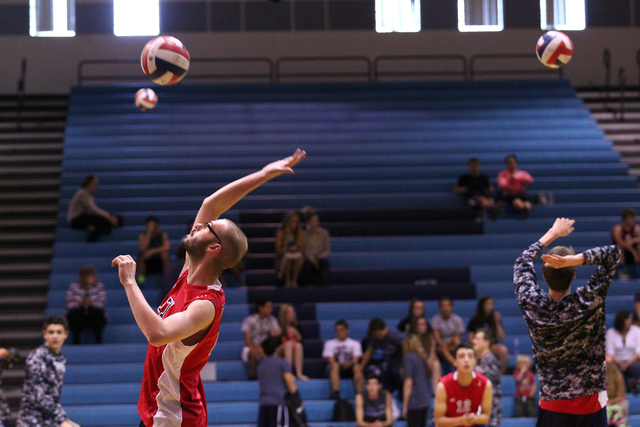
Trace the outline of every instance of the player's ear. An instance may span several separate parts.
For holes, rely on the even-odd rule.
[[[211,253],[212,254],[219,254],[221,250],[221,245],[217,243],[214,243],[214,244],[208,247],[207,248],[207,252]]]

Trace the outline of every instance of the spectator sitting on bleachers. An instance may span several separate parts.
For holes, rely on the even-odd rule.
[[[419,298],[413,298],[410,302],[409,310],[407,316],[406,316],[400,320],[397,326],[397,329],[402,332],[408,332],[411,324],[421,317],[426,319],[423,300]],[[427,330],[431,335],[432,331],[431,326],[427,320]]]
[[[508,348],[500,342],[504,340],[506,335],[501,322],[501,316],[499,312],[495,311],[494,306],[494,299],[490,296],[483,296],[478,299],[476,312],[471,318],[467,326],[467,337],[469,342],[472,342],[475,332],[481,328],[485,328],[490,329],[496,341],[492,344],[491,349],[492,353],[497,357],[500,363],[500,368],[502,373],[506,372],[508,365]]]
[[[104,285],[98,281],[96,268],[90,265],[80,268],[78,281],[71,283],[66,294],[66,306],[67,310],[66,315],[69,327],[72,333],[72,340],[73,344],[79,344],[82,330],[87,328],[93,331],[96,343],[102,343],[102,334],[107,322],[107,317],[105,312],[106,302],[106,291]]]
[[[516,212],[520,212],[523,219],[527,218],[532,209],[532,198],[526,192],[526,187],[533,182],[533,178],[528,172],[517,169],[517,157],[513,154],[505,157],[506,170],[502,171],[498,174],[497,181],[501,191],[500,201],[507,205],[511,205]]]
[[[299,214],[295,211],[291,211],[286,213],[276,234],[275,253],[276,251],[276,265],[277,277],[285,280],[285,287],[297,287],[300,273],[304,257],[304,233],[301,227]]]
[[[248,377],[252,380],[256,379],[256,368],[259,361],[263,359],[265,355],[261,345],[268,336],[276,337],[280,337],[281,333],[277,319],[272,315],[273,309],[273,304],[271,300],[266,298],[261,298],[256,303],[257,313],[250,315],[244,319],[241,326],[241,330],[244,334],[244,346],[242,350],[241,358],[243,362],[247,363],[248,369]]]
[[[284,399],[287,392],[294,394],[298,392],[295,378],[291,372],[291,365],[285,360],[278,356],[278,349],[280,345],[280,340],[276,337],[269,337],[261,344],[265,357],[260,363],[257,368],[257,376],[259,384],[259,408],[258,427],[289,427],[289,413]]]
[[[636,326],[640,326],[640,289],[635,292],[634,297],[634,323]]]
[[[99,179],[93,175],[88,175],[83,181],[80,188],[74,195],[69,204],[67,214],[67,224],[72,228],[86,230],[88,234],[87,241],[92,242],[96,241],[103,234],[110,235],[112,227],[116,227],[121,225],[121,219],[96,205],[94,199],[94,194],[99,184]]]
[[[401,390],[403,383],[400,372],[402,359],[402,342],[404,339],[404,334],[397,330],[389,328],[381,318],[372,318],[369,324],[368,335],[363,341],[362,349],[365,349],[361,364],[365,375],[374,374],[381,379],[384,388],[391,392],[397,389]]]
[[[343,318],[335,322],[334,329],[336,338],[328,340],[324,345],[322,356],[327,360],[331,387],[330,399],[340,399],[340,378],[353,378],[354,388],[357,392],[362,392],[362,369],[359,363],[362,356],[362,348],[360,342],[349,337],[349,328],[348,323]]]
[[[45,321],[43,329],[44,344],[32,351],[27,358],[20,410],[17,422],[17,427],[80,427],[76,423],[70,420],[60,402],[61,393],[66,365],[66,360],[61,353],[61,349],[68,335],[68,327],[66,319],[61,316],[51,316]]]
[[[414,335],[418,337],[423,344],[423,348],[428,352],[428,358],[429,368],[431,372],[432,386],[432,391],[434,390],[442,374],[442,370],[440,362],[436,352],[436,344],[432,334],[432,332],[428,322],[425,317],[418,317],[412,321],[407,330],[407,335]]]
[[[306,227],[304,233],[304,260],[301,277],[301,285],[307,285],[324,286],[328,285],[329,275],[330,234],[325,228],[319,226],[319,215],[314,211],[309,211],[306,221]]]
[[[139,254],[136,261],[138,275],[137,279],[140,284],[144,283],[146,279],[146,275],[157,274],[163,274],[169,263],[169,256],[170,244],[168,235],[160,230],[160,221],[158,217],[154,216],[150,216],[145,221],[146,227],[146,231],[138,236],[139,246]]]
[[[365,390],[363,393],[357,393],[355,396],[355,401],[356,423],[357,427],[387,427],[393,425],[392,404],[392,398],[391,393],[383,389],[380,379],[374,375],[371,375],[366,377]]]
[[[627,208],[622,211],[621,218],[621,223],[615,225],[612,230],[612,243],[616,245],[620,248],[620,263],[619,278],[625,280],[631,278],[638,278],[638,272],[636,269],[636,264],[640,263],[640,231],[640,227],[636,222],[636,211],[631,208]]]
[[[488,177],[484,174],[480,174],[480,161],[476,158],[471,158],[468,162],[468,173],[460,175],[454,187],[454,192],[464,197],[467,205],[478,212],[477,220],[481,222],[483,213],[486,211],[491,219],[495,219],[499,214],[501,209],[501,205],[495,201],[492,195],[494,191]]]
[[[606,386],[608,399],[607,404],[607,410],[608,426],[623,427],[631,427],[628,420],[629,414],[629,401],[626,395],[626,388],[623,375],[617,363],[614,363],[607,354],[606,361]]]
[[[534,375],[531,370],[532,362],[530,356],[523,354],[517,355],[515,369],[513,375],[516,387],[516,391],[514,395],[514,417],[533,417],[537,415],[538,410],[535,399],[536,389],[536,384]]]
[[[640,392],[640,327],[632,324],[632,316],[630,312],[626,310],[619,310],[615,317],[613,328],[609,329],[606,334],[606,353],[613,363],[617,363],[624,375],[629,387],[629,390],[633,392]]]
[[[428,409],[431,401],[432,389],[430,382],[433,376],[430,366],[429,359],[432,348],[431,341],[426,332],[426,321],[422,318],[416,327],[422,334],[420,335],[409,333],[403,341],[403,375],[404,379],[402,396],[403,396],[402,416],[407,420],[407,427],[426,427],[427,415]]]
[[[303,336],[303,332],[295,310],[293,306],[289,304],[283,304],[280,308],[278,319],[280,328],[282,332],[281,338],[284,358],[295,368],[296,376],[299,380],[305,381],[309,379],[303,373],[304,359]]]
[[[491,382],[493,386],[493,392],[492,407],[488,426],[493,427],[499,426],[502,420],[502,400],[501,377],[502,374],[498,360],[495,355],[491,352],[491,347],[493,343],[493,333],[490,329],[480,328],[476,330],[471,342],[476,353],[477,363],[475,367],[475,371],[479,372],[487,377]]]
[[[447,296],[442,296],[439,301],[439,314],[434,315],[431,321],[431,325],[434,331],[434,337],[437,346],[436,351],[442,367],[442,375],[446,375],[454,370],[455,359],[451,352],[461,343],[462,335],[465,331],[464,324],[462,318],[453,312],[453,302],[451,298]]]

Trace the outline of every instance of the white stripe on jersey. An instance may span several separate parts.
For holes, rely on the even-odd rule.
[[[180,374],[182,366],[186,358],[197,345],[189,346],[185,346],[180,340],[166,345],[162,356],[163,372],[158,379],[158,384],[159,392],[156,397],[158,410],[154,417],[153,427],[177,427],[181,426],[182,420],[182,414],[180,390]]]

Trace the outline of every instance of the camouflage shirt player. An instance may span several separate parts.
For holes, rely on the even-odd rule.
[[[66,367],[66,359],[60,354],[56,354],[43,344],[31,352],[26,361],[26,368],[19,417],[16,427],[57,427],[68,418],[59,401]]]
[[[605,390],[605,299],[619,260],[619,249],[615,246],[598,247],[583,252],[584,265],[600,265],[584,287],[578,288],[558,301],[551,299],[548,293],[540,289],[537,283],[534,262],[544,248],[543,243],[537,242],[526,249],[516,261],[514,268],[514,286],[517,300],[527,324],[533,345],[533,353],[540,380],[540,401],[551,401],[571,399],[597,394]]]

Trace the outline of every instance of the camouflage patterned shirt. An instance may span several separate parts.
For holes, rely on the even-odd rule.
[[[57,427],[68,418],[59,401],[66,367],[66,359],[60,354],[56,354],[43,344],[30,353],[26,361],[26,368],[19,417],[16,427]]]
[[[495,355],[491,352],[488,352],[483,358],[479,359],[474,370],[484,375],[492,382],[493,388],[492,406],[488,426],[491,427],[496,427],[501,424],[502,416],[502,399],[501,378],[502,374],[500,370],[499,362]]]
[[[533,353],[540,380],[540,399],[549,401],[569,399],[596,394],[605,390],[605,299],[619,260],[619,251],[617,246],[598,247],[584,252],[584,265],[600,265],[585,286],[578,288],[572,293],[557,301],[550,298],[549,294],[538,287],[534,266],[534,262],[545,247],[542,243],[536,242],[523,252],[514,264],[514,287],[517,300],[527,324],[533,345]]]

